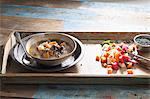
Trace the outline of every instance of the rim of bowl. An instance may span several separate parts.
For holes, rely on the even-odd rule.
[[[43,35],[46,34],[56,34],[65,36],[72,40],[74,42],[74,46],[73,50],[69,53],[65,55],[61,56],[63,57],[57,58],[52,58],[54,59],[46,58],[39,58],[35,57],[28,52],[28,50],[27,52],[33,59],[42,60],[48,61],[59,60],[71,55],[74,53],[77,47],[77,45],[75,41],[74,41],[70,35],[63,33],[41,33],[37,34],[34,34],[30,35],[29,39],[28,40],[32,39],[30,38],[36,36],[43,34]],[[27,51],[27,47],[26,49]],[[27,42],[28,42],[28,41],[27,40]],[[27,44],[27,43],[26,42],[26,44]]]
[[[150,45],[144,45],[137,42],[136,40],[138,37],[149,36],[150,36],[149,34],[138,34],[140,35],[136,35],[134,38],[134,42],[142,47],[150,47]]]

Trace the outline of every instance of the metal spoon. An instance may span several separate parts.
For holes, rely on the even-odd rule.
[[[142,64],[143,64],[142,67],[145,67],[150,70],[150,64],[149,66],[150,62],[150,59],[144,57],[140,55],[132,54],[134,53],[129,53],[129,55],[131,55],[134,59],[138,61]]]
[[[26,65],[27,64],[33,64],[34,67],[35,61],[31,56],[30,56],[26,50],[26,49],[21,39],[20,34],[21,33],[15,32],[14,34],[18,43],[20,43],[27,57],[25,59],[26,60],[28,61],[25,61],[24,60],[23,58],[23,62],[25,62]]]
[[[21,39],[20,34],[21,33],[15,32],[14,34],[18,43],[20,43],[25,53],[28,57],[30,57],[27,52],[25,47]]]

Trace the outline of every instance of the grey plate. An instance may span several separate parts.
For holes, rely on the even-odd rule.
[[[71,36],[72,38],[73,39],[74,39],[77,44],[77,48],[73,55],[66,60],[60,64],[56,66],[50,67],[52,66],[42,66],[41,64],[37,64],[34,60],[34,62],[29,62],[31,61],[27,60],[25,52],[23,50],[22,46],[20,44],[16,44],[13,48],[11,52],[11,55],[14,60],[18,63],[25,67],[27,69],[39,72],[52,72],[59,71],[69,68],[73,66],[80,61],[84,54],[83,48],[83,44],[76,38]],[[29,37],[29,36],[22,39],[23,43],[27,43],[25,42],[27,41]]]

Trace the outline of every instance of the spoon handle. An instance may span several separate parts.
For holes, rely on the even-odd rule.
[[[16,32],[14,34],[18,43],[20,43],[24,51],[29,58],[28,52],[27,52],[25,47],[21,39],[20,33]]]
[[[150,59],[147,58],[140,55],[136,55],[132,53],[128,53],[131,55],[141,60],[145,61],[146,64],[147,62],[148,66],[150,63]],[[149,67],[150,67],[150,66],[149,66]]]

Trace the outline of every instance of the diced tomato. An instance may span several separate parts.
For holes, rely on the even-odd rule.
[[[112,74],[113,73],[113,69],[112,68],[108,68],[107,72],[108,74]]]
[[[129,74],[133,74],[133,70],[132,69],[128,69],[127,72]]]
[[[128,48],[129,47],[125,44],[122,45],[122,50],[126,51]]]
[[[112,65],[112,69],[114,70],[118,70],[119,68],[119,66],[117,62],[114,62]]]
[[[112,68],[112,65],[107,65],[107,68]]]
[[[104,57],[107,57],[111,54],[109,52],[105,52],[104,55]]]
[[[112,62],[117,62],[115,58],[112,58]]]
[[[110,51],[111,49],[110,45],[106,50],[106,51]]]
[[[121,54],[124,55],[125,51],[123,50],[122,49]]]
[[[115,55],[116,62],[119,62],[119,58],[121,54],[119,53],[121,52],[116,52]]]
[[[96,56],[96,61],[100,61],[100,57],[98,56]]]
[[[121,52],[123,50],[119,47],[117,47],[117,50]]]
[[[102,63],[106,63],[107,62],[107,58],[105,57],[101,57],[101,61]]]
[[[133,64],[131,63],[130,62],[127,66],[128,70],[129,69],[133,68]]]

